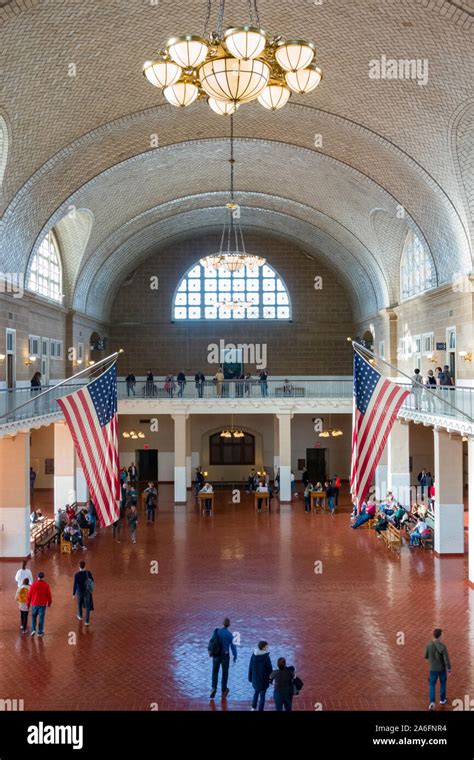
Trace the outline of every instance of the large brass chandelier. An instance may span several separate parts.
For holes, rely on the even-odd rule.
[[[233,118],[231,114],[230,149],[230,199],[226,206],[227,210],[221,237],[219,252],[200,259],[200,264],[206,269],[226,269],[230,272],[237,272],[246,267],[251,270],[266,264],[266,259],[260,256],[246,251],[243,233],[240,223],[240,208],[234,199],[234,139]],[[226,301],[224,308],[229,309],[244,308],[252,304],[240,301]]]
[[[293,93],[307,94],[316,88],[322,77],[322,69],[315,64],[316,50],[313,42],[304,40],[285,40],[281,35],[271,38],[261,29],[256,0],[249,0],[250,25],[224,28],[225,0],[219,0],[219,7],[216,32],[208,33],[214,0],[208,0],[207,16],[203,36],[193,35],[176,36],[169,39],[164,49],[152,60],[144,62],[143,72],[150,83],[161,89],[168,102],[176,107],[187,107],[199,98],[206,99],[211,109],[219,115],[231,115],[243,104],[256,100],[267,109],[275,111],[285,106]]]

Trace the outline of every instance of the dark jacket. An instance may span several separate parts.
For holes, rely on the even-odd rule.
[[[444,643],[438,640],[432,640],[426,645],[425,654],[425,659],[429,659],[429,667],[430,671],[438,672],[451,671],[451,666],[447,648]]]
[[[270,682],[273,683],[275,691],[288,695],[293,695],[293,681],[295,673],[295,668],[292,666],[287,667],[275,670],[270,674]]]
[[[266,690],[269,686],[270,680],[270,676],[272,672],[272,666],[270,656],[268,652],[264,652],[256,648],[250,659],[248,678],[255,690],[262,691]]]
[[[86,581],[89,577],[92,581],[94,580],[91,572],[87,570],[81,570],[76,572],[74,578],[73,592],[73,596],[78,595],[78,597],[86,596],[88,605],[91,610],[94,610],[93,603],[93,595],[87,592],[86,587]]]

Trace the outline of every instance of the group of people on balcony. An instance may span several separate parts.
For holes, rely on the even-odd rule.
[[[426,378],[422,376],[419,368],[415,368],[412,378],[412,387],[416,410],[422,410],[425,401],[426,403],[426,411],[431,412],[436,411],[436,394],[442,393],[454,387],[454,382],[448,365],[444,365],[444,368],[438,367],[434,370],[428,370]]]
[[[222,398],[229,395],[229,382],[235,383],[235,397],[245,398],[251,395],[252,384],[259,384],[262,397],[268,397],[268,373],[264,368],[258,371],[258,378],[255,382],[250,372],[244,373],[236,370],[229,379],[225,377],[223,367],[219,366],[218,370],[209,381],[199,369],[194,376],[194,384],[198,398],[203,398],[205,385],[213,385],[217,398]],[[183,369],[176,376],[172,373],[166,375],[163,385],[163,391],[171,398],[180,398],[184,397],[187,379]],[[144,391],[146,397],[158,397],[158,388],[152,370],[148,369],[146,376]],[[125,378],[127,397],[136,396],[136,375],[130,371]],[[289,381],[285,379],[284,395],[292,395],[293,388]]]

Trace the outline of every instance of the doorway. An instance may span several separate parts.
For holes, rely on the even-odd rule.
[[[135,450],[135,460],[137,463],[139,481],[143,482],[148,481],[154,482],[158,482],[158,450],[152,449],[148,449],[144,450]]]
[[[42,385],[47,387],[49,384],[49,362],[50,342],[50,338],[41,338],[41,364],[40,369],[42,376]]]
[[[306,461],[309,479],[314,484],[320,481],[323,485],[326,479],[327,469],[327,448],[308,448],[306,451]]]
[[[6,330],[6,387],[11,390],[15,388],[16,382],[16,330],[8,327]]]

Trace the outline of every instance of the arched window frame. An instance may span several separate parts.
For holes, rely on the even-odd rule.
[[[404,245],[400,265],[400,297],[401,301],[407,300],[428,290],[437,286],[437,280],[435,267],[431,255],[423,243],[413,230],[409,230]]]
[[[58,242],[53,230],[50,230],[44,238],[32,257],[28,268],[27,285],[28,290],[44,298],[58,303],[62,303],[63,294],[62,287],[63,275],[61,257]]]
[[[250,271],[247,267],[242,272],[230,273],[225,270],[217,270],[204,267],[197,261],[182,277],[173,295],[172,308],[172,321],[181,322],[226,321],[290,321],[292,317],[292,308],[290,294],[284,281],[275,269],[269,263]],[[235,311],[215,306],[211,302],[214,297],[217,302],[240,295],[247,300],[257,299],[253,307],[239,309]],[[275,302],[270,304],[273,298]]]

